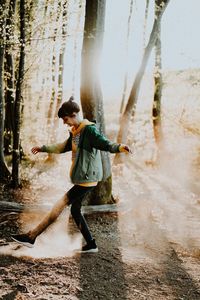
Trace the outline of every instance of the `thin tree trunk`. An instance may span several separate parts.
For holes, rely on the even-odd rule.
[[[79,36],[79,28],[82,16],[82,9],[83,5],[84,5],[82,0],[79,0],[78,7],[79,10],[78,15],[76,26],[74,42],[73,53],[73,62],[74,60],[73,68],[72,85],[72,94],[74,97],[75,93],[76,78],[77,62],[77,47]]]
[[[18,187],[20,186],[19,169],[20,159],[20,136],[21,114],[21,107],[22,89],[22,85],[24,77],[25,54],[25,0],[21,0],[20,3],[20,55],[19,64],[18,77],[16,87],[15,109],[14,110],[14,122],[13,143],[13,149],[12,170],[12,181],[13,187],[17,188]]]
[[[58,25],[58,21],[59,21],[62,10],[61,1],[58,2],[56,21],[56,25],[54,31],[53,46],[52,67],[51,65],[52,79],[52,89],[50,102],[48,111],[47,122],[49,137],[49,142],[51,142],[54,137],[54,135],[52,132],[52,127],[54,131],[54,114],[56,103],[55,103],[57,96],[57,83],[56,78],[57,60],[58,60],[56,51],[57,35],[59,26]]]
[[[124,82],[124,86],[122,95],[122,99],[120,109],[120,114],[122,114],[124,109],[126,96],[127,90],[128,74],[128,70],[126,70]],[[128,21],[128,29],[127,33],[126,50],[126,55],[128,55],[128,47],[129,41],[131,20],[133,9],[133,0],[131,0],[130,7],[130,9]]]
[[[155,140],[159,148],[162,138],[161,117],[161,107],[162,87],[162,73],[161,71],[162,67],[161,46],[161,24],[159,24],[158,27],[158,31],[157,38],[155,44],[155,69],[154,82],[155,86],[154,93],[154,98],[152,111],[153,123],[153,128]],[[155,3],[155,17],[156,19],[158,14],[158,10],[157,8],[160,4],[160,0],[156,0]]]
[[[105,128],[103,108],[103,99],[98,72],[100,55],[102,48],[103,36],[105,13],[105,1],[95,0],[86,0],[86,9],[84,31],[84,35],[82,53],[81,80],[81,101],[84,117],[90,120],[96,120],[99,126],[100,133],[105,133]],[[88,203],[95,204],[112,203],[113,201],[111,193],[112,185],[111,168],[109,154],[106,152],[101,152],[104,176],[103,181],[98,184],[91,196]]]
[[[6,20],[7,4],[6,0],[3,0],[1,4],[0,15],[0,66],[0,181],[8,181],[10,174],[10,173],[6,165],[4,155],[4,100],[3,73],[4,75],[3,68],[4,63],[5,47],[5,30]]]
[[[143,40],[143,47],[145,50],[146,44],[146,33],[147,23],[149,8],[149,2],[151,1],[147,0],[146,1],[145,13],[144,26],[144,30],[143,35],[144,33]]]
[[[129,124],[131,117],[134,117],[136,104],[137,103],[140,86],[145,70],[149,58],[152,50],[155,44],[157,37],[159,25],[161,21],[161,18],[170,0],[163,0],[159,8],[158,18],[154,20],[154,22],[152,30],[150,36],[149,41],[145,49],[141,64],[139,69],[136,75],[131,91],[125,110],[120,121],[120,128],[118,133],[117,142],[120,143],[126,143],[127,139]],[[114,164],[117,164],[120,160],[118,159],[119,155],[115,154]]]
[[[68,4],[68,0],[67,0],[63,3],[62,18],[62,38],[61,47],[59,55],[59,65],[58,84],[58,91],[56,108],[54,116],[55,119],[57,116],[57,112],[62,102],[63,92],[63,82],[64,60],[66,45],[67,26],[68,14],[67,16]]]
[[[52,121],[53,123],[51,135],[51,140],[55,140],[57,136],[58,130],[59,118],[58,120],[57,113],[59,108],[62,102],[63,94],[63,83],[64,65],[64,61],[66,46],[67,25],[68,17],[67,10],[68,12],[68,0],[66,0],[62,5],[62,31],[61,44],[59,56],[58,67],[58,91],[57,93],[56,104],[53,119]],[[55,159],[55,157],[50,154],[48,156],[49,159]]]
[[[26,42],[27,46],[31,44],[31,39],[33,35],[32,29],[33,25],[33,23],[35,16],[35,10],[38,5],[39,0],[28,0],[26,6],[26,24],[27,30]]]
[[[6,38],[5,61],[6,86],[5,93],[5,134],[4,138],[5,150],[5,154],[10,154],[12,149],[12,134],[14,127],[14,92],[15,88],[14,83],[15,79],[14,78],[15,74],[14,73],[14,66],[12,50],[13,50],[12,41],[12,40],[14,36],[14,17],[16,4],[16,0],[10,0],[9,6],[9,10],[7,19],[6,24]]]
[[[41,104],[45,96],[45,86],[47,79],[47,74],[43,74],[43,76],[41,82],[40,95],[39,95],[36,107],[37,107],[37,112],[39,112],[41,108]],[[44,13],[43,18],[45,21],[47,17],[48,5],[48,1],[50,0],[46,0],[45,2],[44,9]],[[41,39],[45,39],[46,30],[46,26],[44,26],[42,31],[41,38]],[[38,42],[39,44],[39,39]],[[44,72],[47,73],[49,72]]]

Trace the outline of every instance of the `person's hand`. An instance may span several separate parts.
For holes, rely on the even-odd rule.
[[[31,150],[31,151],[34,155],[38,153],[39,152],[41,152],[41,147],[35,146],[37,147],[33,147]]]
[[[120,153],[121,152],[128,153],[132,153],[132,152],[129,146],[125,145],[126,144],[121,144],[119,148]]]

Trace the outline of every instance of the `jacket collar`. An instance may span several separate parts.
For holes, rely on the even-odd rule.
[[[79,133],[80,133],[80,132],[85,126],[94,124],[95,123],[88,121],[90,120],[84,119],[83,120],[78,127],[78,128],[75,129],[75,127],[72,127],[71,130],[72,135],[75,136]]]

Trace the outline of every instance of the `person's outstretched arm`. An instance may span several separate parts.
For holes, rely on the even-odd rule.
[[[62,143],[53,144],[49,145],[44,145],[40,147],[41,146],[36,146],[31,149],[31,151],[34,155],[40,152],[54,153],[61,154],[59,153],[64,153],[72,150],[71,145],[71,135],[69,138]]]
[[[100,133],[95,126],[88,126],[91,128],[88,128],[88,138],[90,139],[92,147],[103,151],[107,151],[113,153],[121,152],[128,153],[132,153],[132,152],[129,146],[122,144],[115,143],[108,140],[104,135],[100,134]]]

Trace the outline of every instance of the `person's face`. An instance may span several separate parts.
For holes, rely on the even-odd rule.
[[[63,120],[63,124],[65,124],[71,127],[72,126],[76,126],[77,124],[77,116],[78,115],[74,114],[71,116],[66,116],[62,118]]]

